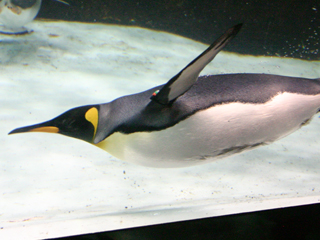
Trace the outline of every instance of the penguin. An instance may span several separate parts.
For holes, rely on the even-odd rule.
[[[264,74],[233,74],[198,76],[202,70],[235,36],[243,24],[238,24],[228,30],[202,53],[171,79],[167,83],[139,93],[120,97],[108,103],[76,107],[51,120],[38,124],[12,130],[9,134],[28,132],[43,132],[56,133],[83,140],[101,148],[117,158],[129,162],[145,166],[166,168],[177,167],[186,167],[206,163],[256,148],[273,142],[288,135],[307,123],[320,110],[320,79],[310,79]]]
[[[0,30],[0,34],[13,35],[20,35],[27,34],[32,32],[32,30],[27,30],[26,28],[22,27],[33,20],[39,12],[41,4],[41,0],[0,0],[0,21],[3,25]],[[62,0],[56,0],[56,1],[69,5],[68,3]]]

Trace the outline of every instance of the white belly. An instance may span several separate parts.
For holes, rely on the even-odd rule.
[[[233,103],[220,105],[201,111],[182,121],[174,126],[161,131],[147,132],[140,132],[129,134],[114,133],[106,139],[97,145],[116,157],[125,161],[147,166],[156,167],[185,167],[198,164],[207,163],[216,159],[238,153],[244,150],[248,150],[263,144],[270,143],[291,133],[299,128],[305,121],[309,119],[317,112],[320,107],[320,95],[311,96],[289,93],[284,93],[276,96],[265,104]]]

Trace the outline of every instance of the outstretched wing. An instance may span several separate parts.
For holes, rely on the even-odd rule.
[[[219,38],[212,44],[201,54],[190,63],[182,70],[176,75],[167,82],[160,90],[155,92],[150,99],[164,105],[170,103],[190,89],[192,85],[196,82],[200,73],[207,64],[212,61],[215,56],[227,45],[230,40],[232,40],[242,27],[242,24],[238,24],[228,30]]]

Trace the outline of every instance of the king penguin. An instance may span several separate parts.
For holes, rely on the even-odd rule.
[[[271,143],[295,131],[308,122],[320,109],[320,79],[308,79],[265,74],[234,74],[199,76],[200,72],[228,43],[239,31],[243,24],[238,24],[228,30],[202,53],[165,84],[153,88],[140,93],[121,97],[108,103],[83,106],[72,109],[51,120],[38,124],[15,129],[8,134],[27,132],[43,132],[58,133],[86,141],[105,150],[117,158],[129,162],[151,167],[185,167],[205,163]]]

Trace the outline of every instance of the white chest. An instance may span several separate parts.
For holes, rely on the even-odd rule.
[[[305,95],[289,93],[283,93],[276,96],[269,101],[263,104],[241,103],[231,103],[219,105],[210,108],[199,112],[171,127],[161,131],[147,132],[140,132],[128,134],[115,133],[97,145],[118,158],[125,161],[152,167],[184,167],[192,165],[200,164],[241,152],[245,150],[249,150],[260,145],[270,143],[291,133],[296,130],[316,113],[320,107],[320,95]]]

